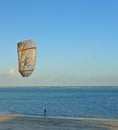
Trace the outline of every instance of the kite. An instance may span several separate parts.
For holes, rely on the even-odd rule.
[[[24,77],[29,77],[32,73],[34,69],[36,61],[36,45],[34,41],[32,40],[24,40],[26,41],[18,42],[17,45],[18,59],[18,65],[20,74]]]

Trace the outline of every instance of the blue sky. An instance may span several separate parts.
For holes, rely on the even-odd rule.
[[[97,86],[118,85],[118,0],[19,0],[5,0],[0,2],[0,54],[1,52],[0,59],[0,86],[69,86]],[[32,39],[36,42],[37,48],[37,60],[34,72],[32,74],[29,78],[22,78],[18,71],[17,54],[17,43],[20,41],[26,40],[28,39]]]

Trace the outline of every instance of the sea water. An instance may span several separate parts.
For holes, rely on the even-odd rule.
[[[118,119],[118,88],[116,87],[16,87],[12,88],[0,88],[0,114],[15,114],[26,115],[39,116],[43,116],[43,113],[45,107],[47,116],[69,117],[72,117],[97,118]]]

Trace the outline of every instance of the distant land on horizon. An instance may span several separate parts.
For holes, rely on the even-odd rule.
[[[55,86],[51,85],[53,86],[0,86],[0,88],[55,88],[53,87],[58,88],[117,88],[118,86]]]

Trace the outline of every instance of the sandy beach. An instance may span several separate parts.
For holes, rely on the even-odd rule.
[[[118,130],[118,120],[110,120],[96,119],[78,118],[66,118],[46,117],[29,116],[7,115],[0,115],[0,130]]]

